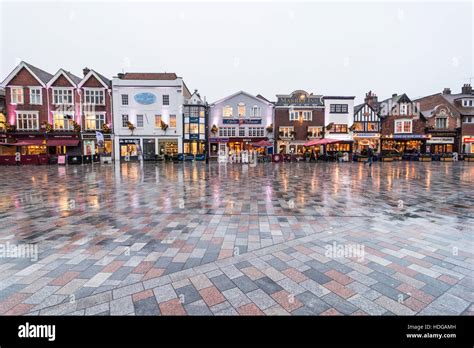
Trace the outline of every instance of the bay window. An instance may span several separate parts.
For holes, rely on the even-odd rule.
[[[73,128],[73,123],[74,119],[73,115],[69,114],[59,113],[53,113],[53,126],[55,130],[72,130]]]
[[[25,112],[21,111],[23,112],[17,112],[16,119],[17,117],[17,129],[20,130],[39,130],[39,116],[37,112]]]
[[[85,126],[86,130],[101,130],[103,126],[105,123],[105,115],[104,113],[100,113],[94,114],[95,113],[85,114]]]

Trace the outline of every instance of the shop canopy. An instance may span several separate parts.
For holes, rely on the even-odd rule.
[[[14,143],[1,143],[1,145],[14,146],[39,146],[43,145],[43,140],[24,140]]]
[[[47,140],[46,145],[49,146],[77,146],[79,142],[79,140],[71,139],[49,139],[51,140]]]
[[[327,138],[323,138],[325,139],[314,139],[307,142],[302,146],[308,147],[318,145],[325,145],[340,142],[344,140],[333,139]]]
[[[274,145],[270,142],[265,140],[262,140],[254,143],[251,143],[252,146],[257,147],[270,147]]]

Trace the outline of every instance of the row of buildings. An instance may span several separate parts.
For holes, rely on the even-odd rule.
[[[205,154],[213,159],[222,149],[231,152],[252,149],[256,143],[263,140],[270,144],[266,149],[269,153],[303,153],[307,151],[323,151],[318,145],[308,148],[303,145],[312,139],[325,138],[339,140],[326,146],[325,151],[334,152],[362,153],[370,147],[377,152],[457,153],[474,154],[474,94],[470,85],[466,83],[458,94],[446,88],[443,92],[412,100],[407,94],[394,94],[381,102],[373,92],[366,93],[363,103],[355,105],[355,96],[330,96],[298,90],[288,94],[278,94],[275,101],[241,91],[209,104],[196,90],[192,94],[182,78],[173,73],[121,73],[111,80],[92,69],[85,68],[81,77],[62,69],[52,74],[22,61],[3,81],[5,107],[0,114],[0,160],[19,152],[22,156],[47,155],[95,156],[100,153],[108,154],[116,160],[137,160],[141,155],[146,160],[155,159],[157,155],[174,155],[180,153]]]

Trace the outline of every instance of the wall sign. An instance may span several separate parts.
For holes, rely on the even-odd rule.
[[[474,143],[474,138],[464,138],[464,143]]]
[[[223,119],[222,122],[224,124],[261,124],[263,120],[259,119]]]
[[[155,103],[156,101],[156,97],[154,94],[146,92],[143,93],[135,94],[134,99],[138,104],[146,105],[150,105]]]
[[[432,137],[431,139],[427,140],[427,144],[454,144],[454,138],[452,137]]]

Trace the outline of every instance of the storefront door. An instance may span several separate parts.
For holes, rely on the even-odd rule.
[[[155,158],[155,140],[153,139],[146,139],[148,140],[144,140],[144,147],[143,152],[144,160],[154,160]]]

